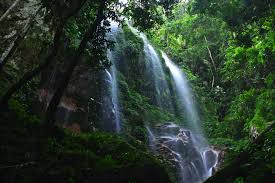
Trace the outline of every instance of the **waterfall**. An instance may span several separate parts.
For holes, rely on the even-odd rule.
[[[192,129],[193,130],[199,133],[202,131],[199,123],[200,121],[198,113],[195,106],[193,98],[193,94],[189,86],[188,85],[188,81],[186,77],[182,71],[178,68],[178,66],[173,63],[164,52],[162,52],[162,56],[165,61],[166,66],[170,69],[174,82],[175,87],[180,100],[181,106],[183,106],[186,111],[184,115],[187,117],[187,121]]]
[[[168,123],[152,127],[146,126],[149,139],[149,146],[154,153],[162,154],[171,162],[176,165],[179,176],[179,182],[186,183],[200,183],[202,182],[212,175],[212,173],[218,162],[218,152],[217,152],[209,147],[202,133],[199,115],[196,109],[192,91],[188,85],[188,80],[184,74],[168,57],[163,51],[162,56],[166,65],[169,69],[173,79],[172,83],[179,99],[179,105],[183,110],[181,116],[185,117],[187,125],[190,129],[185,129],[173,123]],[[172,98],[168,86],[162,64],[157,52],[150,43],[145,35],[133,27],[128,22],[127,24],[134,34],[142,39],[144,43],[144,49],[145,57],[147,57],[149,62],[146,64],[147,70],[151,71],[151,76],[154,78],[155,94],[157,105],[165,109],[164,104],[168,104],[170,109],[172,105]],[[162,97],[166,91],[169,97]]]
[[[201,127],[199,123],[200,123],[200,119],[196,108],[194,103],[193,94],[188,84],[188,80],[184,74],[177,65],[172,62],[164,52],[162,52],[162,56],[165,61],[166,66],[169,68],[172,75],[175,87],[180,100],[180,104],[182,105],[185,110],[184,114],[187,118],[187,122],[192,131],[188,131],[189,135],[186,135],[185,130],[181,129],[180,136],[184,137],[185,139],[191,141],[187,143],[192,144],[193,150],[195,154],[197,153],[198,155],[194,161],[191,157],[190,162],[191,167],[187,165],[184,166],[189,168],[181,168],[183,182],[202,182],[206,179],[212,175],[213,168],[217,165],[218,161],[218,153],[209,147],[202,133]],[[212,159],[210,164],[209,156]],[[189,171],[189,174],[185,173]]]
[[[111,91],[107,93],[111,96],[103,96],[106,98],[106,97],[110,97],[111,99],[112,100],[105,99],[104,103],[103,104],[103,111],[111,106],[111,112],[107,111],[108,114],[105,112],[103,112],[102,117],[108,123],[114,122],[114,124],[109,124],[104,126],[108,126],[107,129],[109,131],[114,131],[118,133],[121,131],[121,124],[120,111],[118,95],[119,95],[117,73],[116,64],[116,60],[115,60],[113,51],[109,50],[107,50],[107,57],[110,62],[111,62],[112,66],[110,67],[110,71],[106,69],[105,70],[107,81],[107,89],[109,86],[110,90]],[[111,40],[115,40],[118,30],[119,32],[119,26],[117,22],[111,21],[111,30],[109,34],[108,33],[108,38]],[[109,117],[110,113],[111,117]]]
[[[144,44],[144,51],[146,59],[145,61],[146,67],[146,71],[148,75],[148,78],[152,78],[153,79],[155,94],[155,98],[157,106],[161,107],[162,109],[167,110],[174,111],[171,99],[171,95],[167,82],[163,68],[161,61],[157,52],[151,44],[144,33],[140,32],[132,26],[131,26],[129,22],[127,20],[127,24],[133,33],[137,36],[141,38]],[[166,96],[165,98],[163,97]]]
[[[205,180],[212,175],[218,163],[218,157],[219,153],[206,145],[202,149],[201,144],[203,144],[204,138],[200,135],[173,123],[169,122],[170,123],[165,123],[152,128],[151,129],[147,127],[148,134],[149,136],[150,146],[154,153],[160,154],[174,165],[178,175],[178,182],[183,183],[201,183]]]
[[[144,90],[151,90],[153,103],[164,110],[174,113],[173,101],[169,86],[172,86],[178,98],[178,102],[177,105],[180,105],[180,109],[183,109],[181,116],[185,117],[188,124],[180,125],[170,122],[158,124],[151,124],[147,122],[145,128],[147,129],[149,146],[152,152],[161,155],[173,164],[178,177],[178,182],[183,183],[200,183],[207,179],[213,173],[218,162],[218,152],[210,148],[206,140],[203,135],[200,125],[200,119],[199,114],[196,109],[192,91],[188,85],[188,81],[183,72],[170,60],[166,54],[162,52],[162,58],[164,59],[167,70],[170,70],[171,77],[172,79],[170,85],[168,85],[167,74],[165,73],[161,58],[155,48],[150,43],[146,36],[133,27],[127,22],[130,30],[144,42],[143,54],[145,58],[140,60],[144,63],[144,75],[148,83],[152,83]],[[108,58],[112,63],[112,67],[108,70],[106,70],[106,76],[110,90],[111,101],[107,104],[112,106],[112,113],[114,117],[115,127],[114,127],[118,133],[121,129],[119,110],[120,106],[118,87],[117,70],[123,69],[120,67],[136,67],[129,64],[125,65],[117,63],[116,52],[109,50],[107,51]],[[116,39],[116,35],[119,29],[117,24],[112,24],[110,38]]]
[[[116,132],[120,132],[121,128],[120,121],[119,108],[118,91],[117,74],[116,66],[115,65],[112,52],[109,49],[108,51],[108,56],[109,60],[111,60],[113,65],[111,67],[112,78],[111,87],[111,94],[112,102],[114,106],[113,108],[114,110],[115,120],[115,124]]]

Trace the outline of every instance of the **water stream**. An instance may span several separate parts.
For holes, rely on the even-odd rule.
[[[213,174],[218,163],[218,157],[219,153],[208,146],[203,142],[205,141],[204,137],[196,133],[193,133],[191,130],[180,127],[180,126],[170,122],[166,123],[157,125],[150,128],[147,127],[148,132],[149,136],[150,146],[151,150],[155,153],[161,155],[171,163],[175,168],[178,173],[178,182],[185,183],[201,183]]]
[[[184,110],[181,115],[187,119],[185,122],[190,129],[185,129],[173,123],[163,124],[157,127],[146,127],[149,135],[150,146],[153,152],[162,154],[173,163],[178,168],[176,168],[179,173],[179,182],[188,183],[200,183],[212,175],[214,169],[218,162],[218,152],[217,152],[209,147],[202,133],[199,116],[196,109],[192,91],[184,74],[168,57],[163,51],[162,53],[162,57],[170,71],[173,79],[173,86],[174,86],[178,96],[180,105]],[[150,64],[147,65],[151,68],[156,90],[156,96],[159,106],[163,108],[163,103],[167,103],[171,106],[172,104],[171,97],[165,98],[161,97],[164,95],[163,91],[169,91],[162,64],[157,53],[144,34],[139,32],[128,24],[133,32],[143,40],[144,44],[144,54],[149,58]]]
[[[218,152],[210,148],[202,133],[199,114],[196,109],[192,91],[188,84],[188,81],[181,69],[169,59],[167,55],[162,52],[162,58],[164,59],[166,67],[168,68],[173,79],[171,84],[174,88],[177,94],[178,102],[182,110],[181,114],[185,119],[181,125],[170,122],[159,124],[158,125],[146,124],[146,128],[148,132],[148,137],[151,149],[153,153],[160,154],[172,163],[178,175],[178,182],[183,183],[201,183],[209,177],[211,176],[218,162]],[[154,104],[161,108],[173,112],[173,103],[172,98],[164,70],[164,67],[158,53],[150,43],[146,36],[133,27],[128,22],[128,25],[132,32],[142,40],[144,44],[144,60],[146,68],[144,72],[148,75],[153,83],[154,96],[156,103]],[[120,130],[119,102],[118,98],[117,71],[114,56],[112,51],[108,51],[108,58],[112,61],[113,65],[110,69],[110,71],[106,70],[106,74],[110,82],[112,103],[113,107],[113,112],[115,116],[116,130],[118,133]],[[112,28],[112,34],[116,33],[118,29],[113,27]]]
[[[186,116],[187,120],[188,126],[192,128],[192,130],[198,132],[198,133],[202,133],[199,116],[196,108],[194,103],[193,94],[188,84],[188,80],[187,80],[185,75],[184,74],[177,65],[172,62],[164,52],[162,52],[162,56],[165,61],[166,66],[169,68],[172,75],[174,81],[174,85],[176,89],[177,93],[179,97],[180,104],[184,107],[185,111],[185,112],[181,115]]]
[[[128,21],[127,24],[134,34],[141,38],[144,44],[144,51],[143,49],[146,58],[145,59],[146,71],[145,71],[148,76],[149,79],[151,76],[154,84],[154,88],[155,92],[154,91],[154,96],[156,103],[156,105],[166,110],[173,111],[174,111],[173,106],[173,104],[171,100],[171,95],[165,75],[161,60],[157,52],[151,44],[144,33],[140,32],[135,28],[131,26],[131,25]],[[162,97],[165,96],[167,97]]]
[[[180,128],[177,138],[174,142],[182,141],[185,146],[190,146],[187,152],[191,152],[191,154],[185,154],[185,158],[188,157],[187,161],[180,160],[181,168],[181,173],[183,182],[188,182],[193,183],[202,182],[206,179],[212,175],[214,169],[218,162],[218,152],[210,148],[207,143],[206,139],[203,134],[200,123],[200,118],[198,112],[196,108],[192,91],[188,84],[188,81],[185,75],[180,68],[169,59],[167,55],[162,51],[162,56],[165,61],[166,66],[169,68],[174,82],[174,86],[178,94],[180,103],[183,107],[185,109],[183,115],[185,115],[187,120],[186,121],[188,124],[189,130]]]
[[[111,98],[111,100],[107,100],[110,102],[105,102],[105,107],[107,107],[107,105],[111,106],[111,112],[108,112],[114,117],[109,117],[105,119],[110,121],[108,122],[114,121],[115,125],[111,125],[109,126],[113,126],[115,132],[119,133],[121,130],[120,118],[119,109],[118,91],[117,80],[117,72],[115,67],[114,65],[110,67],[111,72],[110,72],[106,69],[105,71],[108,85],[109,85],[110,90],[109,94]],[[111,57],[111,56],[112,52],[108,53],[109,57]],[[103,114],[103,118],[105,118],[106,113]],[[112,131],[114,131],[113,130],[109,130]],[[111,119],[113,120],[110,120]]]
[[[110,61],[112,65],[109,70],[105,70],[107,81],[107,88],[110,88],[111,93],[110,91],[109,93],[111,100],[105,100],[107,101],[103,104],[105,107],[102,108],[106,108],[106,104],[107,105],[112,106],[111,108],[111,112],[109,111],[110,114],[115,117],[110,117],[106,118],[107,114],[105,113],[101,114],[103,115],[103,120],[105,117],[110,123],[114,120],[114,125],[111,124],[108,126],[115,126],[112,128],[116,128],[113,131],[117,132],[118,134],[121,130],[121,125],[120,110],[120,106],[118,96],[119,95],[118,82],[117,75],[116,62],[113,51],[109,50],[107,52],[107,57],[109,61]],[[119,24],[113,21],[111,23],[111,30],[109,34],[108,35],[108,39],[115,41],[117,34],[119,30]]]

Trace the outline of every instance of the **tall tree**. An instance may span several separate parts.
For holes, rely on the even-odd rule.
[[[4,66],[13,55],[16,51],[18,47],[21,43],[23,40],[24,42],[25,37],[33,26],[35,22],[35,20],[38,14],[42,8],[43,7],[39,7],[34,14],[33,14],[29,17],[27,22],[21,31],[17,33],[16,37],[15,38],[6,50],[5,50],[0,59],[0,71],[2,70]]]
[[[66,88],[69,83],[71,77],[74,70],[82,56],[83,55],[89,41],[95,39],[97,33],[100,29],[98,28],[100,27],[103,20],[107,18],[104,14],[104,12],[107,7],[107,1],[105,0],[101,0],[99,4],[98,10],[95,21],[91,24],[89,28],[84,35],[84,36],[76,52],[70,61],[68,67],[65,72],[64,77],[60,83],[53,96],[47,109],[45,123],[49,126],[50,126],[54,125],[55,119],[55,114],[57,110],[57,107]],[[90,43],[93,44],[93,42]]]
[[[20,1],[21,0],[15,0],[14,2],[6,11],[0,18],[0,22],[2,22],[10,13],[17,5]]]
[[[236,1],[228,0],[222,0],[224,1],[216,0],[193,0],[195,1],[191,1],[191,12],[196,13],[202,13],[221,18],[231,26],[233,27],[237,26],[241,26],[242,24],[257,20],[261,18],[269,15],[272,14],[272,9],[274,5],[274,1],[273,3],[272,0],[234,0]]]
[[[43,62],[37,67],[32,70],[31,70],[24,74],[22,78],[20,79],[7,90],[1,98],[0,101],[0,110],[6,110],[8,107],[8,102],[14,93],[18,91],[20,89],[29,81],[43,70],[47,68],[54,60],[62,44],[62,37],[64,37],[64,28],[66,24],[71,17],[75,16],[87,1],[88,0],[75,1],[77,0],[72,0],[72,4],[74,4],[70,10],[66,9],[66,12],[61,12],[60,9],[52,7],[55,5],[51,4],[46,4],[49,2],[47,1],[46,0],[44,6],[49,10],[52,15],[52,17],[56,17],[54,21],[54,23],[56,27],[56,29],[53,41],[53,45],[50,49],[48,54]],[[60,6],[63,7],[64,9],[64,6]],[[74,3],[77,2],[77,4]]]
[[[163,11],[162,13],[160,9],[158,9],[159,4],[157,0],[153,0],[149,1],[145,0],[129,0],[124,12],[129,19],[130,17],[133,21],[133,25],[143,30],[147,30],[159,24],[162,24],[163,22],[163,15],[162,17]]]

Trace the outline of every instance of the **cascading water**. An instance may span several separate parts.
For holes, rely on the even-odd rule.
[[[116,128],[116,132],[120,132],[121,128],[120,121],[119,108],[118,91],[117,76],[117,72],[114,61],[113,56],[111,51],[108,51],[108,56],[111,61],[112,61],[113,65],[111,67],[112,77],[111,90],[111,94],[112,100],[114,107],[115,120]]]
[[[174,111],[173,106],[172,104],[170,90],[169,90],[164,71],[159,56],[156,51],[150,43],[145,34],[132,27],[128,21],[127,24],[133,33],[142,39],[144,44],[144,51],[146,59],[145,65],[146,63],[146,70],[149,77],[153,76],[153,80],[155,92],[155,96],[156,104],[160,107],[167,110]],[[162,97],[166,95],[166,98]]]
[[[178,173],[178,182],[185,183],[201,183],[207,178],[212,175],[214,169],[218,162],[218,152],[210,148],[202,134],[202,131],[199,123],[200,119],[193,100],[191,90],[188,85],[187,79],[178,67],[168,58],[166,54],[161,53],[166,65],[169,69],[173,79],[171,84],[176,92],[179,99],[179,104],[184,111],[182,115],[187,119],[189,129],[183,128],[173,123],[158,124],[158,125],[147,124],[146,128],[148,132],[148,136],[151,150],[155,153],[160,154],[166,158],[169,161],[174,164],[175,169]],[[145,69],[144,74],[148,80],[152,82],[154,86],[146,89],[152,90],[154,94],[155,104],[164,110],[174,112],[172,97],[164,71],[161,60],[157,52],[150,43],[144,34],[140,32],[128,23],[128,26],[135,35],[141,38],[144,44],[144,59]],[[111,89],[111,94],[113,109],[113,113],[115,117],[116,131],[120,131],[119,101],[118,99],[117,72],[114,52],[108,50],[108,59],[113,63],[110,72],[106,70],[106,76],[109,81]],[[112,38],[116,37],[115,35],[118,30],[118,25],[112,26]],[[119,70],[121,64],[117,64]]]
[[[169,68],[173,78],[175,87],[178,95],[180,99],[180,104],[184,107],[185,111],[184,115],[187,117],[187,121],[192,131],[187,131],[184,129],[180,129],[180,133],[178,134],[178,138],[176,141],[180,140],[187,145],[187,144],[191,145],[193,149],[192,152],[193,156],[195,153],[197,157],[193,158],[189,158],[190,162],[187,163],[182,161],[181,164],[184,164],[186,166],[181,166],[182,178],[183,182],[203,182],[204,180],[212,175],[213,168],[217,165],[218,161],[218,153],[210,148],[206,142],[205,138],[203,136],[201,128],[199,123],[200,121],[199,116],[194,103],[192,91],[188,85],[188,82],[183,72],[179,69],[177,65],[172,62],[164,52],[162,52],[162,56],[165,61],[166,66]]]
[[[188,85],[188,81],[186,77],[182,71],[172,62],[164,52],[162,52],[162,56],[165,61],[166,66],[170,69],[174,82],[175,87],[178,95],[180,99],[181,106],[183,106],[185,110],[185,112],[183,115],[187,117],[187,121],[194,132],[195,131],[201,134],[201,128],[199,124],[200,119],[198,113],[194,104],[192,91]]]
[[[111,116],[112,114],[114,117],[113,122],[114,120],[115,125],[111,125],[109,126],[113,126],[108,130],[115,131],[118,133],[121,131],[120,114],[118,94],[119,93],[118,88],[117,72],[115,59],[112,51],[110,50],[107,51],[107,56],[108,60],[112,63],[112,65],[110,69],[110,73],[107,69],[105,71],[109,87],[110,87],[111,93],[110,91],[111,102],[105,102],[105,104],[104,103],[103,108],[105,108],[104,105],[106,105],[112,106]],[[112,21],[111,24],[111,31],[108,36],[110,40],[111,39],[115,39],[117,33],[119,28],[118,23]],[[106,114],[103,114],[103,120],[104,118]],[[108,122],[112,121],[110,118],[107,120],[111,120]]]
[[[148,126],[146,127],[148,132],[150,146],[153,152],[162,154],[169,160],[175,164],[180,175],[179,178],[179,182],[188,183],[198,183],[202,182],[207,178],[212,175],[212,172],[218,161],[218,153],[215,151],[209,148],[204,137],[203,137],[199,122],[200,122],[199,116],[192,98],[193,95],[188,85],[187,79],[178,67],[168,58],[166,54],[162,52],[162,56],[173,77],[173,84],[178,95],[180,104],[184,111],[185,112],[181,115],[187,118],[188,126],[192,129],[189,130],[181,128],[177,125],[170,123],[151,128]],[[134,34],[140,37],[144,43],[144,52],[149,61],[147,65],[152,71],[151,75],[153,75],[156,94],[157,104],[164,109],[163,104],[164,103],[172,105],[171,96],[161,62],[157,53],[148,40],[145,35],[134,28],[128,23],[128,25]],[[167,91],[169,97],[163,98],[165,90]]]
[[[200,183],[202,182],[212,175],[213,171],[217,165],[218,161],[218,152],[205,145],[204,147],[200,146],[202,145],[204,140],[202,136],[192,132],[191,130],[182,128],[174,123],[168,122],[170,123],[161,124],[156,126],[152,128],[147,128],[149,135],[149,140],[152,139],[152,133],[154,138],[150,147],[153,148],[154,152],[163,156],[174,165],[175,168],[178,173],[178,182],[185,183]]]

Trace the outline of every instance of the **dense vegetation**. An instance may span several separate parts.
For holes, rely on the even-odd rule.
[[[270,1],[234,1],[228,0],[221,2],[213,0],[209,1],[205,1],[195,0],[188,3],[180,3],[174,6],[172,15],[165,18],[165,23],[156,28],[152,29],[149,33],[154,43],[169,54],[186,72],[200,100],[201,111],[204,111],[205,119],[205,130],[212,142],[218,144],[228,146],[232,152],[229,155],[240,152],[249,147],[249,139],[257,138],[260,133],[271,124],[274,119],[275,110],[274,101],[274,83],[274,44],[275,40],[274,25],[274,4]],[[258,168],[268,169],[274,166],[274,142],[270,139],[265,142],[268,146],[261,150],[261,153],[256,153],[251,161],[264,162],[264,168],[259,163]],[[246,179],[238,178],[238,181],[258,182],[260,180],[251,175],[252,178]],[[259,170],[255,170],[255,176],[262,176]]]
[[[129,0],[126,6],[119,1],[91,0],[82,0],[56,1],[52,0],[18,1],[6,0],[0,3],[0,51],[0,120],[1,142],[0,181],[8,182],[111,182],[176,182],[175,173],[168,162],[161,157],[157,157],[148,151],[148,135],[145,127],[149,124],[157,124],[170,121],[180,124],[181,118],[170,111],[166,111],[156,105],[153,97],[152,82],[144,75],[143,41],[133,33],[121,18],[121,15],[130,18],[134,26],[144,31],[155,47],[166,52],[187,76],[192,86],[202,119],[204,132],[209,139],[209,143],[227,155],[222,160],[222,167],[217,174],[207,181],[212,182],[269,182],[274,175],[275,159],[274,129],[275,111],[275,38],[274,25],[275,7],[272,0],[199,0],[183,1],[163,0],[159,1]],[[108,49],[112,50],[119,61],[118,80],[121,104],[121,117],[124,132],[120,134],[106,133],[101,130],[103,122],[101,118],[100,105],[106,99],[99,96],[104,90],[104,81],[102,72],[111,65],[106,53]],[[69,124],[63,125],[57,114],[61,114],[59,104],[65,101],[73,108],[77,106],[75,117]],[[110,30],[111,21],[117,21],[123,24],[123,33],[119,34],[115,40],[106,39]],[[93,75],[91,80],[81,79],[81,83],[87,82],[90,89],[85,97],[80,94],[83,87],[78,82],[80,78],[85,78],[83,72]],[[52,99],[41,102],[41,91],[47,91]],[[164,71],[169,81],[169,70]],[[88,102],[91,98],[97,102]]]

